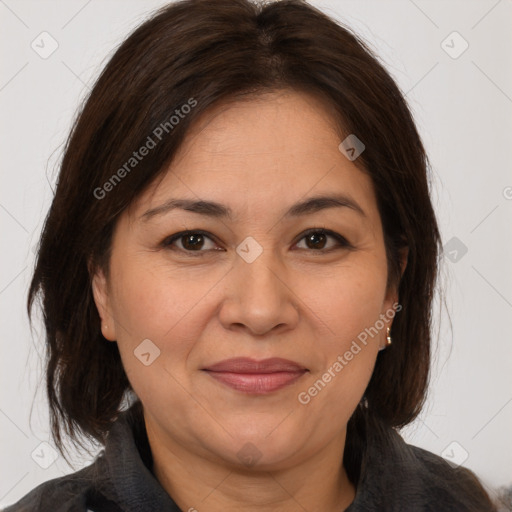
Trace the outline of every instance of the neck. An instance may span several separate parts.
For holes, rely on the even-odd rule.
[[[355,498],[355,488],[348,478],[342,463],[346,433],[345,430],[318,451],[314,455],[288,467],[270,471],[263,471],[256,468],[246,468],[233,465],[225,461],[203,457],[184,449],[182,445],[166,438],[164,443],[158,431],[147,427],[148,438],[153,456],[153,473],[162,486],[181,509],[188,512],[201,512],[205,510],[212,512],[227,512],[243,510],[247,512],[260,512],[262,509],[269,512],[294,512],[306,510],[310,512],[339,512],[345,510]]]

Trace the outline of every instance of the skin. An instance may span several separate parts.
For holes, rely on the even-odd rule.
[[[106,339],[117,342],[128,378],[144,407],[144,417],[154,461],[154,475],[182,510],[235,511],[342,511],[354,500],[355,492],[342,464],[347,422],[360,400],[372,374],[379,347],[385,347],[386,328],[381,329],[308,404],[299,403],[298,394],[308,390],[367,327],[371,326],[398,301],[397,289],[386,290],[387,270],[382,225],[371,180],[337,149],[341,139],[325,106],[313,97],[292,91],[282,91],[212,109],[193,127],[169,169],[120,217],[113,236],[109,279],[98,269],[93,278],[93,291]],[[200,369],[238,355],[260,359],[279,356],[303,364],[309,371],[292,385],[266,395],[250,395],[225,386]],[[142,214],[165,203],[170,197],[216,201],[232,208],[234,219],[214,218],[177,208],[143,221]],[[364,210],[364,216],[349,207],[329,208],[290,219],[283,214],[292,205],[311,196],[336,193],[346,194]],[[161,242],[179,231],[200,229],[209,233],[195,250],[183,237],[166,247]],[[150,339],[161,352],[147,367],[133,353],[143,339]],[[248,235],[257,241],[263,252],[250,264],[235,251]],[[332,236],[310,243],[303,233],[310,228],[327,228],[343,236],[352,248],[344,247]],[[257,449],[257,459],[250,467],[240,455],[247,454],[247,442]]]

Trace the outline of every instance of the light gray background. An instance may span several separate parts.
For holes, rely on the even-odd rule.
[[[420,418],[403,432],[407,441],[460,462],[474,471],[491,488],[512,484],[512,347],[510,330],[512,314],[512,175],[511,171],[512,121],[512,0],[450,1],[405,0],[371,1],[324,0],[311,2],[348,25],[371,44],[408,98],[433,165],[433,198],[446,248],[442,272],[450,318],[436,300],[435,314],[439,337],[429,401]],[[75,111],[102,67],[121,40],[155,8],[167,2],[156,0],[77,0],[46,1],[0,0],[1,46],[0,74],[1,158],[0,220],[2,239],[0,274],[1,389],[0,402],[0,506],[12,503],[42,482],[68,473],[91,462],[77,457],[74,470],[59,458],[45,470],[39,465],[51,463],[53,450],[49,436],[42,366],[43,346],[39,321],[31,334],[25,310],[26,294],[34,258],[33,250],[51,199],[58,160]],[[32,40],[48,49],[51,41],[40,42],[44,30],[59,43],[56,51],[44,60],[31,47]],[[470,46],[457,59],[447,54],[461,51],[463,41],[452,34],[456,30]]]

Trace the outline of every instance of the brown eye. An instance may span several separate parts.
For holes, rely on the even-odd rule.
[[[213,242],[212,238],[202,231],[189,231],[177,233],[165,239],[162,244],[165,248],[172,249],[176,249],[185,252],[205,252],[210,249],[212,249],[217,245]],[[208,240],[210,243],[210,247],[208,247]]]
[[[200,249],[204,244],[204,239],[203,235],[199,234],[189,234],[181,237],[182,245],[185,249],[189,250],[193,250]]]
[[[307,244],[309,248],[316,249],[323,249],[325,246],[328,237],[323,233],[316,232],[308,235],[305,237],[306,243]]]
[[[346,239],[337,233],[327,230],[317,228],[308,231],[301,239],[301,241],[305,239],[306,249],[317,251],[327,252],[340,247],[351,248],[351,246]],[[326,248],[329,239],[333,239],[337,243]]]

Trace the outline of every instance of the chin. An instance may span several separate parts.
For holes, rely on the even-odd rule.
[[[301,432],[292,432],[288,429],[280,430],[282,426],[278,426],[281,419],[274,423],[272,428],[259,429],[255,431],[254,426],[250,429],[251,435],[246,432],[236,434],[231,431],[232,437],[228,437],[228,443],[225,450],[219,450],[219,455],[225,458],[228,453],[229,463],[252,470],[268,471],[284,469],[295,464],[294,459],[297,455],[298,448],[303,445],[306,440],[301,438]]]

